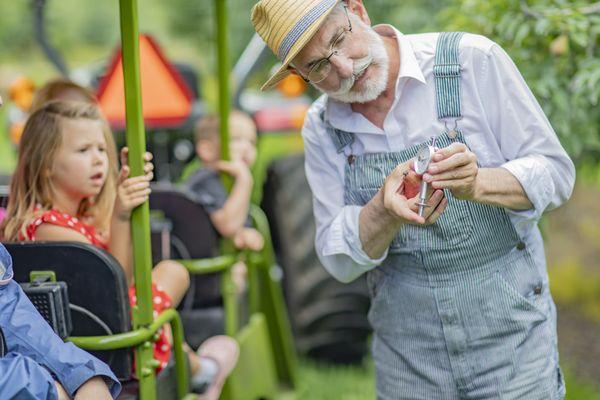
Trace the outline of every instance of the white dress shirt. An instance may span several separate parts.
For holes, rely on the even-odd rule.
[[[307,178],[313,194],[314,215],[316,222],[316,250],[321,262],[334,277],[343,282],[348,282],[380,264],[387,256],[387,251],[380,259],[371,259],[363,250],[359,235],[359,214],[362,206],[344,206],[344,170],[348,152],[338,153],[318,114],[325,108],[325,118],[333,127],[356,134],[351,153],[356,155],[381,152],[395,152],[423,142],[444,131],[444,124],[437,119],[433,71],[437,33],[404,35],[389,25],[379,25],[373,28],[381,35],[396,37],[400,51],[400,69],[396,83],[395,99],[381,129],[375,126],[361,114],[353,112],[350,105],[321,96],[309,109],[302,131],[305,148],[305,166]],[[519,180],[534,208],[525,211],[507,210],[518,234],[527,246],[539,268],[545,270],[545,259],[542,238],[536,224],[544,211],[558,207],[570,197],[575,179],[574,165],[559,142],[553,129],[513,62],[500,46],[481,35],[465,34],[460,43],[462,120],[457,121],[468,145],[477,156],[481,168],[503,167]],[[448,121],[449,128],[454,127],[454,121]]]

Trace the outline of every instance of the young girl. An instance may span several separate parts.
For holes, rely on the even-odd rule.
[[[3,227],[3,235],[6,240],[80,241],[99,246],[111,253],[122,265],[129,285],[133,284],[133,269],[130,219],[131,211],[149,198],[153,167],[150,153],[145,154],[145,175],[130,178],[127,163],[127,148],[121,152],[122,169],[117,172],[116,151],[112,135],[98,108],[94,105],[71,102],[50,102],[33,113],[27,121],[20,146],[18,163],[12,182],[6,218]],[[208,387],[207,398],[217,398],[224,380],[237,361],[238,347],[234,340],[223,335],[208,340],[199,348],[198,355],[186,346],[193,374],[192,381],[197,386]],[[181,264],[173,261],[162,261],[152,271],[154,316],[166,308],[175,306],[181,301],[189,284],[189,274]],[[168,329],[161,329],[160,338],[155,344],[155,357],[164,368],[170,357],[171,343]],[[130,303],[135,304],[134,288],[130,287]]]

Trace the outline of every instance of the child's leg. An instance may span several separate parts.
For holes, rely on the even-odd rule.
[[[186,268],[178,262],[170,260],[163,260],[155,266],[152,272],[152,281],[156,284],[170,297],[174,308],[180,303],[189,287],[190,283],[190,275]]]

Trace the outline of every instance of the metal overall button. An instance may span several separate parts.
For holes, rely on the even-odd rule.
[[[526,244],[522,241],[519,241],[516,246],[517,249],[520,250],[524,250],[526,248]]]

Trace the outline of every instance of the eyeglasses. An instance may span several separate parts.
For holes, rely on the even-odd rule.
[[[347,34],[352,32],[352,26],[346,6],[344,6],[344,10],[348,23],[348,28],[344,28],[334,40],[330,48],[330,54],[326,57],[316,62],[309,71],[306,78],[302,78],[307,82],[318,83],[326,79],[331,71],[331,65],[330,58],[339,54],[341,45],[344,41]]]

